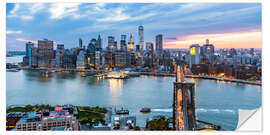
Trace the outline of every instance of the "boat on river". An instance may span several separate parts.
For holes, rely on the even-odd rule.
[[[5,71],[10,72],[19,72],[21,70],[17,69],[8,69]]]
[[[121,108],[121,110],[116,110],[115,108],[115,113],[119,115],[125,114],[129,114],[129,110],[128,110]]]
[[[139,111],[143,113],[147,113],[151,112],[151,109],[150,108],[143,108]]]

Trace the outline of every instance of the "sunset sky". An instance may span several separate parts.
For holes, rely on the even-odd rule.
[[[130,33],[135,36],[135,44],[138,44],[138,26],[143,24],[144,30],[145,42],[154,42],[157,34],[163,34],[164,38],[164,48],[187,48],[192,44],[199,44],[201,45],[205,43],[205,39],[209,39],[210,43],[214,44],[216,48],[261,48],[262,44],[261,25],[261,4],[255,3],[189,3],[156,3],[150,4],[146,3],[142,4],[108,4],[100,3],[94,4],[64,3],[60,4],[52,3],[21,3],[19,4],[7,4],[7,50],[21,50],[25,48],[25,42],[30,41],[37,42],[38,39],[45,38],[55,41],[55,44],[60,43],[64,43],[66,48],[78,46],[78,39],[82,37],[84,45],[87,45],[92,38],[97,38],[100,33],[103,40],[103,48],[107,47],[107,36],[115,36],[119,46],[120,34],[126,34],[128,38]]]

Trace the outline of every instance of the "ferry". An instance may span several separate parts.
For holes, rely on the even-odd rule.
[[[151,112],[151,109],[150,108],[143,108],[139,111],[143,113],[147,113]]]
[[[10,72],[19,72],[21,70],[17,69],[8,69],[5,71]]]
[[[120,110],[116,110],[115,108],[115,113],[119,115],[125,114],[129,114],[129,110],[124,110],[123,108]]]

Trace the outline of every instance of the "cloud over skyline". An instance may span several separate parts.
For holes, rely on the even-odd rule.
[[[47,38],[51,40],[64,42],[66,48],[74,47],[78,45],[78,38],[82,38],[85,46],[92,38],[96,38],[100,34],[103,39],[103,47],[107,47],[107,37],[111,35],[116,37],[119,44],[120,34],[131,34],[135,36],[135,45],[138,41],[138,25],[144,25],[145,42],[154,42],[156,34],[164,34],[164,48],[185,48],[194,43],[195,44],[205,38],[209,38],[214,43],[217,48],[228,48],[232,46],[239,48],[247,47],[261,48],[261,4],[255,3],[142,3],[123,3],[119,4],[113,3],[21,3],[11,4],[7,4],[7,49],[24,49],[25,40],[35,41],[42,38]],[[248,37],[252,35],[248,42],[245,41],[245,37]],[[195,35],[204,35],[202,38]],[[237,35],[240,38],[232,38]],[[15,40],[17,39],[25,39],[23,40]]]

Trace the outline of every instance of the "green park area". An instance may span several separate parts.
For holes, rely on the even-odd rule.
[[[14,112],[31,112],[33,111],[38,112],[43,110],[47,110],[51,111],[54,110],[54,107],[47,104],[46,105],[44,104],[40,105],[29,105],[14,107],[8,107],[6,111],[7,113]]]
[[[80,122],[80,123],[84,124],[88,123],[91,125],[89,126],[96,125],[99,123],[105,124],[105,120],[104,120],[106,112],[107,114],[107,110],[106,108],[102,108],[97,106],[95,107],[79,106],[77,108],[78,112],[78,116],[77,117]]]
[[[169,120],[162,116],[163,117],[157,118],[159,119],[154,119],[148,122],[147,123],[146,128],[144,129],[149,130],[171,130],[169,127]]]

